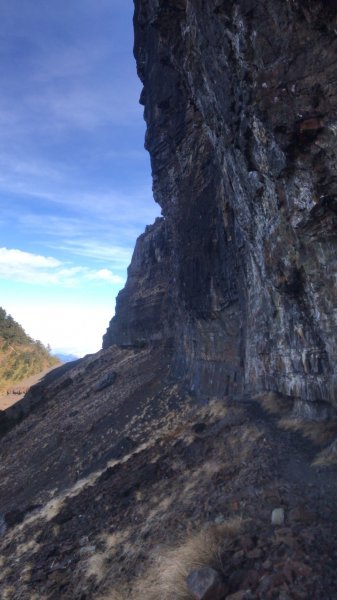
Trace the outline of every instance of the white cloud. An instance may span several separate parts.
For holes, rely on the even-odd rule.
[[[61,262],[52,257],[47,257],[26,252],[16,249],[8,249],[3,246],[0,250],[0,268],[10,269],[14,268],[24,268],[29,267],[34,269],[49,268],[55,268],[61,266]]]
[[[87,277],[90,280],[100,280],[105,281],[112,284],[120,284],[124,282],[123,278],[119,276],[114,275],[109,269],[104,268],[99,270],[95,272],[93,271],[88,274]]]
[[[68,287],[75,287],[86,281],[99,281],[120,286],[124,283],[124,279],[106,268],[94,270],[83,266],[68,266],[60,261],[52,257],[48,257],[26,252],[16,249],[9,249],[4,247],[0,249],[0,278],[13,281],[41,285],[58,285]]]

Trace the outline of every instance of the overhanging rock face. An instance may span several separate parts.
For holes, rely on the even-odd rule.
[[[140,100],[144,104],[147,127],[146,144],[151,156],[155,199],[161,205],[164,218],[148,229],[136,247],[126,287],[119,299],[116,313],[103,344],[173,339],[175,374],[185,377],[190,388],[201,394],[229,393],[260,389],[274,390],[307,401],[327,401],[336,405],[337,321],[336,259],[337,253],[337,35],[336,2],[309,0],[304,5],[296,0],[135,0],[135,50],[139,75],[145,86]]]

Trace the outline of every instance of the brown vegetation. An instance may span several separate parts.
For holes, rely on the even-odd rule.
[[[187,587],[186,582],[187,576],[191,571],[205,567],[211,567],[221,572],[222,568],[222,559],[224,550],[233,537],[238,535],[243,525],[243,520],[238,517],[229,520],[221,525],[205,528],[198,533],[181,540],[180,544],[175,547],[165,548],[153,559],[153,563],[146,574],[136,581],[131,592],[114,591],[105,600],[128,600],[135,600],[139,598],[145,598],[149,600],[172,600],[192,600],[192,596]]]
[[[16,385],[28,377],[39,373],[47,369],[60,363],[59,359],[51,355],[49,348],[47,348],[39,341],[35,341],[26,334],[24,330],[4,309],[0,307],[0,393],[7,390],[11,393],[17,394]]]
[[[269,391],[255,395],[254,397],[263,407],[268,413],[275,415],[286,415],[290,412],[293,407],[293,401],[288,397],[283,396],[275,392]]]

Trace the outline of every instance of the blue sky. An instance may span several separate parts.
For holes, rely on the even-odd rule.
[[[141,89],[133,57],[132,0],[0,0],[0,293],[0,303],[33,337],[51,345],[54,350],[82,354],[100,349],[102,336],[114,311],[116,293],[123,286],[136,238],[160,212],[152,197],[149,158],[143,147],[145,128],[141,107],[138,102]]]

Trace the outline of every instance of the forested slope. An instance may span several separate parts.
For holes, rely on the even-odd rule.
[[[50,351],[40,341],[36,341],[29,337],[21,326],[4,309],[0,307],[0,392],[12,387],[27,377],[38,373],[43,370],[59,363],[58,359],[51,355]]]

